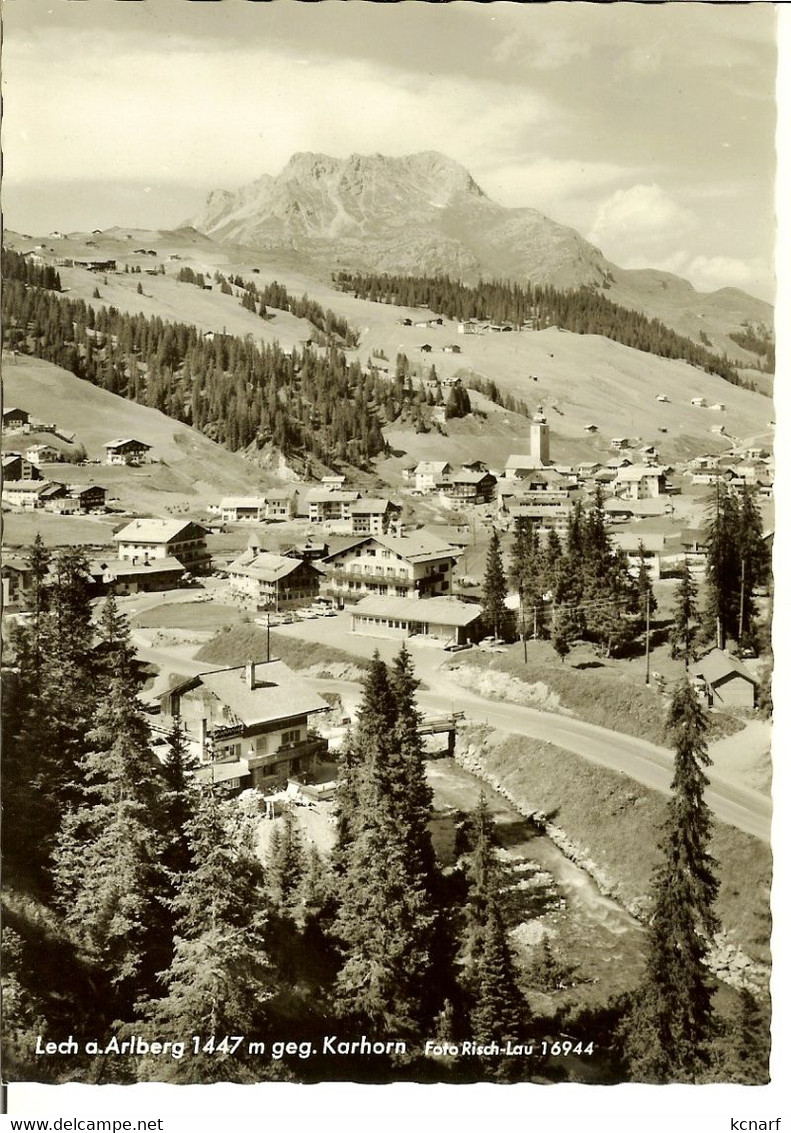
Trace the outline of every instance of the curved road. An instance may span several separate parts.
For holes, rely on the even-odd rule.
[[[444,675],[420,666],[421,683],[429,687],[418,692],[418,705],[427,715],[442,715],[461,709],[468,721],[485,724],[502,731],[552,743],[594,763],[624,773],[647,787],[669,794],[674,764],[673,752],[642,740],[573,718],[502,701],[488,700],[457,685]],[[756,791],[729,783],[712,771],[706,801],[718,819],[768,843],[771,832],[771,800]],[[190,676],[212,667],[186,658],[177,647],[152,648],[141,631],[133,631],[132,636],[140,658]],[[314,678],[310,682],[318,691],[337,692],[351,710],[361,696],[361,686],[352,682]]]
[[[468,721],[486,724],[499,730],[549,742],[595,763],[626,774],[647,787],[669,794],[674,768],[674,753],[643,740],[616,732],[570,717],[550,713],[502,701],[487,700],[437,674],[423,676],[423,683],[431,684],[427,690],[418,692],[418,704],[427,715],[441,715],[457,710],[463,711]],[[731,785],[712,772],[705,799],[718,819],[766,842],[770,841],[771,823],[771,801],[759,792]],[[343,681],[317,679],[310,681],[315,688],[339,693],[347,705],[354,706],[360,697],[360,686]]]

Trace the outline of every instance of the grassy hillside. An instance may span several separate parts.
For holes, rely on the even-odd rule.
[[[5,403],[22,407],[41,420],[56,420],[58,425],[76,434],[91,459],[103,461],[105,455],[104,442],[120,437],[133,436],[152,446],[149,463],[137,468],[91,465],[76,467],[69,465],[47,465],[43,471],[52,479],[77,483],[93,481],[108,488],[124,507],[146,509],[162,515],[203,508],[207,499],[216,499],[219,495],[252,493],[272,483],[273,479],[238,455],[233,454],[195,430],[159,412],[105,391],[52,364],[20,355],[13,363],[5,359],[3,379]],[[4,437],[3,448],[18,448],[24,439],[19,433]]]
[[[636,783],[625,775],[589,764],[583,759],[547,743],[473,729],[464,740],[465,748],[472,747],[482,766],[527,809],[542,811],[607,875],[617,898],[627,904],[646,897],[652,870],[658,859],[656,848],[660,829],[666,813],[666,800],[658,793]],[[771,849],[765,844],[731,827],[715,821],[710,850],[719,865],[720,893],[716,908],[724,928],[747,954],[763,962],[769,961],[769,893],[772,871]]]
[[[176,282],[175,275],[185,265],[210,273],[216,269],[264,284],[276,278],[294,295],[307,295],[344,317],[361,332],[359,348],[346,354],[365,363],[375,350],[382,351],[392,374],[399,351],[427,373],[432,363],[440,377],[475,374],[495,381],[502,391],[524,399],[531,408],[544,407],[551,425],[553,454],[563,459],[585,459],[607,450],[611,436],[620,435],[660,444],[664,457],[672,459],[727,447],[732,441],[713,435],[711,425],[724,424],[728,438],[767,438],[774,411],[771,401],[678,361],[660,359],[598,336],[582,336],[552,328],[538,332],[458,336],[454,323],[430,329],[402,325],[403,318],[424,319],[431,312],[363,301],[335,290],[330,284],[277,259],[250,250],[218,245],[188,229],[165,233],[115,232],[92,236],[93,248],[73,237],[47,243],[60,255],[116,256],[118,261],[153,269],[164,262],[167,275],[109,274],[107,278],[79,269],[61,269],[61,279],[72,295],[95,305],[111,304],[122,310],[192,323],[202,329],[222,330],[294,347],[311,336],[310,324],[275,310],[269,323],[242,309],[238,298]],[[504,423],[493,410],[489,418],[492,429],[475,434],[475,444],[496,447]],[[708,325],[709,313],[729,304],[718,292],[701,310],[700,326],[684,332],[694,339]],[[694,407],[689,402],[694,395],[725,404],[724,414]],[[10,247],[29,247],[31,242],[6,234]],[[133,253],[139,245],[158,251],[155,258]],[[590,440],[584,431],[587,424],[597,425],[601,435]],[[525,438],[524,423],[513,422],[517,441]],[[443,346],[461,346],[461,354],[443,353]],[[655,394],[664,393],[670,401],[658,404]],[[431,345],[431,353],[421,353],[422,345]],[[661,279],[650,283],[661,292]],[[97,285],[101,299],[91,298]],[[136,295],[139,282],[145,294]]]

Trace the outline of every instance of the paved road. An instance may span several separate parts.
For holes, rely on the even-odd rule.
[[[487,700],[457,685],[446,676],[421,665],[418,671],[425,689],[419,691],[417,699],[421,709],[429,715],[439,715],[461,710],[469,721],[487,724],[499,730],[549,742],[602,766],[624,773],[644,785],[668,794],[673,772],[673,753],[666,749],[577,719],[504,702]],[[732,784],[711,770],[706,800],[716,816],[724,822],[768,843],[771,832],[771,801],[759,792]],[[206,670],[208,665],[190,660],[184,655],[187,650],[171,647],[153,648],[147,645],[145,636],[138,631],[133,636],[139,655],[163,668],[189,675]],[[316,691],[337,692],[352,711],[360,699],[361,687],[351,682],[317,679],[311,681]]]
[[[488,700],[456,685],[446,678],[435,676],[427,690],[418,692],[418,704],[426,714],[435,715],[462,710],[468,721],[487,724],[499,730],[546,741],[600,765],[626,774],[646,786],[669,794],[674,762],[673,753],[650,743],[576,719],[508,703]],[[758,792],[730,784],[712,772],[706,799],[714,814],[721,820],[765,841],[770,841],[771,801]],[[312,682],[317,690],[338,692],[350,708],[354,708],[360,696],[360,686],[347,682],[316,679]]]

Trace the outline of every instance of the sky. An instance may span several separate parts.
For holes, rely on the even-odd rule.
[[[264,173],[277,174],[294,152],[404,154],[437,149],[464,165],[491,198],[507,206],[529,206],[575,228],[621,267],[651,266],[675,271],[704,291],[733,284],[770,301],[773,297],[776,10],[772,4],[399,3],[220,0],[4,0],[3,202],[6,226],[33,234],[119,225],[170,227],[198,212],[209,189],[239,187]]]

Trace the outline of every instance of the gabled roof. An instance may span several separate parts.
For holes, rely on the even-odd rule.
[[[138,575],[153,575],[174,572],[184,573],[185,569],[182,562],[170,556],[154,559],[146,563],[133,563],[128,560],[113,560],[98,564],[101,573],[110,575],[115,578]]]
[[[350,504],[350,512],[353,514],[384,514],[388,508],[396,508],[401,511],[401,506],[386,498],[362,498]]]
[[[757,681],[748,671],[740,660],[724,650],[713,649],[690,668],[690,676],[702,676],[710,685],[715,685],[735,674],[747,680],[756,685]]]
[[[328,555],[324,561],[329,563],[354,547],[369,544],[378,544],[409,563],[418,563],[446,557],[458,557],[459,551],[441,539],[421,528],[419,531],[403,535],[367,535],[351,541],[346,545]]]
[[[442,475],[446,469],[450,469],[450,464],[446,461],[421,461],[415,466],[415,475],[426,475],[431,474],[438,475]]]
[[[615,546],[624,551],[638,552],[641,543],[646,552],[652,552],[659,553],[663,551],[665,546],[665,534],[656,532],[636,532],[627,531],[623,532],[614,532],[610,534],[610,539]]]
[[[103,446],[108,449],[113,449],[125,446],[133,446],[142,449],[149,450],[152,446],[133,438],[120,438],[105,443]]]
[[[264,508],[266,501],[264,496],[254,496],[252,497],[224,497],[220,502],[220,508]]]
[[[543,467],[540,458],[531,454],[511,454],[508,458],[505,464],[505,470],[536,469]]]
[[[205,535],[205,528],[191,520],[185,520],[150,518],[133,520],[112,537],[117,542],[138,542],[165,543],[175,540],[192,526]]]
[[[246,666],[207,671],[187,680],[170,691],[180,693],[202,685],[215,695],[222,704],[227,707],[235,718],[246,727],[285,720],[310,713],[327,711],[328,706],[326,701],[314,691],[306,680],[296,674],[281,660],[255,663],[255,687],[251,689],[248,684]]]
[[[352,490],[336,490],[324,488],[316,488],[309,490],[306,494],[306,500],[311,503],[329,502],[331,501],[352,502],[360,498],[360,493]]]
[[[250,556],[249,550],[231,563],[227,568],[229,574],[237,574],[267,582],[274,582],[279,581],[302,567],[306,565],[302,559],[268,552],[264,552]]]

